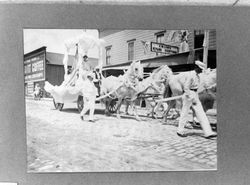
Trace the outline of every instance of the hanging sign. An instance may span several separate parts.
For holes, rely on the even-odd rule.
[[[161,43],[151,42],[151,46],[150,48],[152,52],[162,53],[167,54],[175,54],[179,52],[179,47],[170,45],[168,45]]]

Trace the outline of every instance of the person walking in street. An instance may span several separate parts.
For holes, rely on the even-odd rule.
[[[96,87],[98,91],[98,95],[96,96],[100,96],[100,91],[101,85],[102,75],[100,69],[100,68],[101,67],[97,66],[94,71],[95,76],[94,80],[94,84]]]
[[[41,96],[41,89],[39,84],[37,83],[35,86],[35,88],[33,94],[35,101],[36,99],[40,100]]]
[[[197,118],[199,121],[204,132],[205,139],[206,138],[210,138],[215,137],[218,135],[214,132],[213,132],[208,119],[204,111],[201,103],[199,99],[197,91],[199,86],[200,82],[199,74],[205,69],[205,64],[198,60],[196,61],[195,62],[195,69],[192,71],[190,71],[185,81],[184,86],[184,94],[182,100],[182,108],[177,131],[177,135],[181,137],[186,137],[187,135],[184,130],[184,128],[188,119],[190,108],[192,108],[195,113]]]
[[[84,102],[84,107],[80,114],[80,118],[83,120],[85,120],[84,117],[88,110],[89,110],[89,117],[88,121],[93,122],[94,122],[94,117],[95,103],[97,92],[97,90],[93,82],[94,76],[95,75],[91,72],[90,72],[86,75],[87,79],[84,81],[83,80],[83,85],[84,89],[82,89],[82,93]]]

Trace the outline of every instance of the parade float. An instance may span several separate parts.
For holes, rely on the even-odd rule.
[[[104,43],[104,40],[94,37],[85,32],[77,37],[71,39],[64,42],[64,47],[65,49],[64,54],[64,58],[62,62],[64,66],[64,80],[60,86],[54,86],[47,81],[46,80],[44,89],[49,93],[50,93],[53,98],[55,108],[61,111],[63,109],[64,103],[71,102],[77,102],[77,106],[79,111],[81,111],[83,107],[82,88],[83,90],[83,79],[79,77],[79,73],[83,60],[83,56],[87,56],[90,49],[97,49],[99,57],[98,61],[98,65],[101,69],[103,64],[102,57],[102,47]],[[68,66],[69,54],[71,49],[75,49],[76,51],[75,59],[73,63],[71,72],[68,74]]]

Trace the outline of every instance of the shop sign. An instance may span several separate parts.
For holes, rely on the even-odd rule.
[[[44,53],[43,53],[36,56],[27,60],[25,60],[25,66],[24,64],[25,74],[25,81],[39,80],[43,80],[45,77],[44,78],[45,66],[45,57]]]
[[[170,45],[168,45],[161,43],[151,42],[151,51],[154,52],[158,53],[171,54],[175,54],[179,52],[179,47]]]
[[[39,60],[39,61],[32,63],[32,72],[40,71],[44,70],[44,61],[43,60]]]
[[[43,79],[44,78],[44,74],[42,70],[41,72],[33,74],[26,75],[25,77],[25,81],[28,81],[38,79]]]

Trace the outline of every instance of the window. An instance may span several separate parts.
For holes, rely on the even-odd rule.
[[[25,74],[30,73],[31,73],[31,64],[26,65],[24,66],[25,70]]]
[[[128,41],[128,61],[133,61],[134,59],[134,44],[135,40],[130,40],[132,41]]]
[[[109,47],[106,47],[106,65],[110,65],[111,63],[111,46],[107,46]]]
[[[202,48],[203,47],[204,35],[204,30],[195,30],[194,33],[194,46],[195,50],[197,48]]]

